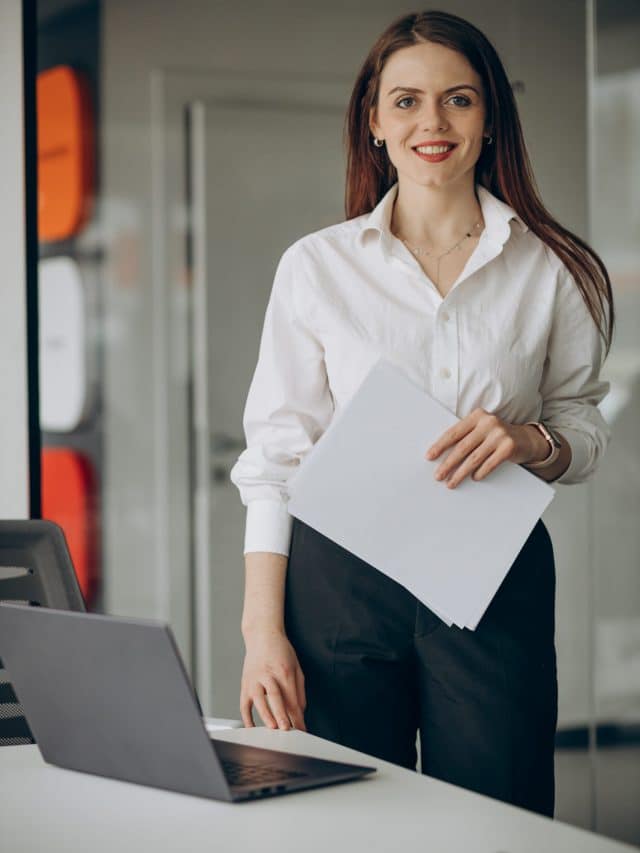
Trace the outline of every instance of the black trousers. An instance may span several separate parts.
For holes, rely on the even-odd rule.
[[[304,672],[307,703],[304,722],[311,733],[411,769],[417,769],[416,734],[420,730],[421,768],[425,774],[548,816],[554,816],[554,742],[557,719],[557,677],[554,639],[555,567],[551,540],[542,519],[537,523],[475,631],[450,627],[401,585],[306,524],[294,518],[285,590],[285,628]]]

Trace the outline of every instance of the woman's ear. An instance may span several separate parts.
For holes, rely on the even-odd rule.
[[[369,110],[369,122],[368,122],[370,133],[374,136],[378,137],[378,129],[376,113],[375,107],[371,107]]]

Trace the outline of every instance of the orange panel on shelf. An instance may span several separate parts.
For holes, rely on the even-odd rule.
[[[94,129],[89,85],[84,75],[68,66],[61,65],[39,73],[37,79],[38,192],[38,232],[40,241],[53,241],[66,239],[74,235],[85,222],[89,215],[93,190],[94,168]]]
[[[42,517],[57,523],[63,528],[80,587],[88,607],[95,594],[98,583],[96,529],[96,480],[91,462],[83,455],[71,449],[55,447],[42,449]]]

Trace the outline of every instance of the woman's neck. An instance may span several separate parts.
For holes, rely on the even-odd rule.
[[[391,218],[391,230],[393,234],[415,246],[427,246],[445,249],[458,240],[478,222],[482,220],[482,209],[476,196],[474,184],[467,182],[463,187],[459,184],[448,187],[434,187],[422,186],[412,182],[400,180]],[[482,228],[475,230],[476,236],[481,232]]]

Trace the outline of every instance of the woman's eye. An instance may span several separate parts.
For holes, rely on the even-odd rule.
[[[406,96],[396,102],[396,106],[399,106],[404,102],[408,100],[411,101],[415,100],[410,96]]]
[[[450,99],[451,101],[456,100],[464,102],[461,104],[457,104],[457,106],[467,106],[471,103],[469,99],[467,97],[463,96],[454,96]]]

